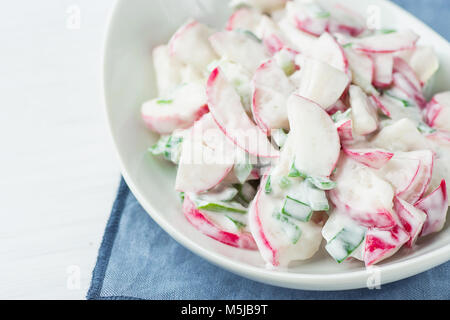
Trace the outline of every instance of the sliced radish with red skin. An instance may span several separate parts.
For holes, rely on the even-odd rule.
[[[255,121],[265,134],[269,135],[271,129],[284,129],[289,130],[289,123],[287,114],[286,103],[287,99],[295,89],[294,85],[290,81],[282,69],[278,66],[274,60],[269,60],[261,65],[256,71],[252,81],[253,87],[253,96],[252,111]]]
[[[267,51],[272,55],[289,45],[288,41],[287,41],[276,23],[272,19],[267,16],[263,16],[259,24],[255,33],[258,37],[262,39],[264,45]]]
[[[153,99],[143,104],[141,110],[142,118],[149,129],[160,134],[167,134],[172,132],[177,129],[184,129],[190,127],[194,122],[202,117],[208,110],[204,86],[199,84],[189,84],[178,87],[173,93],[173,97],[169,99]]]
[[[398,196],[406,201],[410,203],[414,203],[420,199],[424,195],[428,188],[430,184],[432,176],[434,161],[434,153],[429,150],[423,150],[419,151],[404,153],[397,158],[400,159],[403,157],[407,159],[420,160],[420,167],[418,172],[412,184],[404,191],[399,193]]]
[[[382,99],[379,96],[373,95],[369,98],[372,99],[373,104],[378,107],[378,108],[385,116],[390,117],[391,117],[391,113],[384,103]]]
[[[395,154],[382,149],[354,149],[348,148],[344,146],[343,150],[348,156],[354,160],[371,168],[379,169],[386,165],[389,161]]]
[[[372,144],[377,147],[386,149],[390,151],[408,151],[426,149],[430,146],[429,145],[424,136],[418,131],[416,123],[411,120],[406,118],[403,118],[388,126],[384,127],[372,141]]]
[[[363,90],[367,93],[373,94],[375,90],[372,86],[374,76],[374,72],[375,68],[373,60],[368,54],[356,51],[350,48],[345,48],[345,53],[349,64],[349,68],[352,73],[353,83],[360,86]]]
[[[188,65],[192,65],[199,71],[204,71],[209,63],[217,58],[217,57],[208,40],[211,33],[211,30],[206,26],[196,21],[190,21],[177,30],[169,42],[169,48],[170,54],[174,56],[182,62]]]
[[[390,257],[398,251],[403,245],[409,241],[410,236],[401,226],[397,225],[390,230],[369,229],[366,234],[365,250],[364,255],[364,261],[366,266],[370,266]]]
[[[243,7],[234,12],[230,17],[225,28],[229,31],[237,29],[248,30],[254,33],[256,30],[263,16],[259,11],[249,8]]]
[[[252,250],[257,250],[256,244],[251,234],[246,232],[230,232],[225,230],[210,220],[206,214],[197,209],[194,202],[186,194],[183,203],[183,212],[187,220],[198,230],[209,237],[220,242],[233,247]]]
[[[352,120],[350,119],[335,125],[337,125],[337,129],[341,142],[345,143],[346,142],[350,142],[354,140],[352,124]]]
[[[401,57],[414,71],[416,75],[420,81],[422,86],[426,84],[436,72],[439,68],[439,60],[437,56],[433,47],[422,46],[418,46],[410,50],[402,51],[397,53],[397,56]]]
[[[361,34],[366,30],[365,24],[365,18],[358,13],[347,7],[339,3],[337,3],[330,8],[326,8],[331,12],[331,18],[328,25],[328,31],[332,33],[337,33],[346,34],[352,37],[357,37]]]
[[[308,175],[315,177],[329,177],[334,169],[339,158],[340,154],[340,141],[336,126],[327,113],[317,104],[303,97],[293,94],[288,99],[287,104],[288,116],[291,130],[290,133],[294,137],[295,145],[295,165],[298,170]],[[328,147],[323,148],[324,144]]]
[[[288,40],[290,44],[292,44],[293,48],[303,54],[307,54],[312,46],[314,45],[317,39],[313,36],[296,28],[287,18],[283,18],[279,23],[279,27]]]
[[[318,39],[315,43],[310,54],[313,58],[329,64],[333,67],[347,74],[349,67],[349,63],[345,54],[344,50],[341,45],[337,42],[335,38],[328,33],[324,32]]]
[[[227,58],[241,65],[251,72],[254,73],[256,69],[260,66],[260,64],[269,58],[262,43],[259,42],[243,32],[235,31],[225,31],[221,32],[217,32],[208,38],[212,46],[219,56]]]
[[[393,74],[393,81],[395,88],[399,89],[401,91],[409,98],[415,101],[417,105],[421,108],[425,107],[427,103],[422,91],[418,91],[415,87],[403,74],[397,72]]]
[[[366,30],[365,29],[361,27],[356,27],[349,25],[347,25],[331,19],[328,24],[326,30],[327,31],[333,34],[336,33],[345,34],[352,37],[357,37],[362,33]]]
[[[349,90],[350,96],[350,105],[352,109],[352,120],[354,132],[358,135],[367,135],[374,132],[378,129],[378,120],[376,112],[374,107],[371,102],[361,88],[357,86],[351,85]]]
[[[406,61],[399,57],[394,57],[393,63],[393,71],[396,72],[401,73],[408,81],[417,91],[421,91],[422,89],[421,81],[418,78],[414,71],[408,64]]]
[[[375,69],[373,83],[375,87],[382,88],[387,88],[392,84],[393,78],[394,62],[394,58],[392,54],[372,54],[372,58],[374,62]]]
[[[318,37],[327,30],[328,21],[324,19],[315,19],[310,17],[306,17],[306,16],[301,18],[297,17],[295,18],[296,26],[301,31],[316,37]]]
[[[393,227],[396,223],[392,213],[394,192],[391,185],[376,175],[373,170],[363,165],[356,162],[345,156],[341,156],[337,171],[333,176],[337,185],[334,190],[329,191],[330,199],[339,210],[346,213],[351,218],[360,224],[366,227],[374,227],[382,229],[388,229]]]
[[[211,74],[208,81],[207,88],[208,105],[211,113],[218,126],[233,143],[250,154],[262,157],[278,157],[279,153],[270,143],[263,131],[254,124],[247,115],[243,107],[239,96],[229,82],[228,82],[220,68],[216,68]]]
[[[420,160],[415,159],[411,159],[402,157],[397,154],[382,168],[378,171],[379,175],[390,183],[394,187],[396,195],[404,193],[408,190],[411,189],[415,180],[418,176],[421,164]]]
[[[219,184],[228,176],[232,169],[234,164],[233,151],[233,146],[218,128],[210,114],[208,114],[194,124],[189,133],[184,135],[182,146],[180,159],[175,184],[175,190],[182,192],[200,193],[211,189]]]
[[[427,124],[435,128],[442,130],[450,131],[450,92],[444,92],[434,96],[432,100],[428,103],[426,108],[424,111]]]
[[[418,201],[415,205],[415,207],[425,212],[427,216],[421,235],[421,236],[425,236],[435,232],[441,231],[444,226],[448,209],[448,197],[447,192],[446,181],[442,179],[440,186],[428,196]]]
[[[394,209],[398,217],[403,228],[410,236],[410,238],[406,244],[406,246],[412,248],[420,233],[421,232],[427,216],[422,210],[420,210],[407,202],[395,196],[394,201]]]
[[[409,29],[404,31],[397,32],[386,34],[379,34],[367,37],[355,39],[354,42],[354,48],[358,50],[370,53],[391,53],[404,50],[407,50],[415,47],[415,45],[419,38],[419,36]]]
[[[318,60],[306,58],[303,64],[299,64],[301,68],[299,74],[300,79],[296,93],[301,96],[311,100],[320,105],[323,109],[327,109],[338,101],[350,83],[350,80],[347,74],[325,63]],[[322,88],[328,88],[325,92]]]

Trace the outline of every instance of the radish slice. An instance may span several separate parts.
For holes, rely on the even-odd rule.
[[[259,24],[255,32],[258,37],[262,39],[264,45],[267,51],[272,55],[279,51],[285,47],[290,45],[276,23],[272,19],[267,16],[262,16]]]
[[[382,149],[350,149],[343,146],[343,150],[350,158],[371,168],[379,169],[386,165],[389,161],[395,154]]]
[[[376,229],[369,229],[366,234],[365,250],[364,255],[364,261],[366,266],[370,266],[390,257],[398,251],[403,245],[409,241],[410,237],[408,233],[400,226],[396,225],[393,229],[384,231]]]
[[[172,37],[169,42],[169,48],[170,54],[178,59],[185,64],[192,65],[201,72],[205,71],[207,65],[212,61],[216,59],[217,57],[208,40],[211,33],[211,30],[206,26],[196,21],[190,21],[181,27]]]
[[[392,151],[407,151],[424,149],[428,149],[428,144],[425,138],[418,130],[415,123],[411,119],[404,118],[382,129],[372,142],[374,146]]]
[[[446,181],[442,179],[440,186],[429,195],[421,200],[415,204],[415,207],[425,212],[427,216],[421,235],[421,236],[425,236],[443,229],[445,223],[448,207],[448,197],[447,192]]]
[[[378,126],[378,121],[375,109],[366,95],[359,86],[350,85],[350,103],[352,110],[353,128],[356,134],[361,135],[367,135],[377,130]]]
[[[338,133],[340,138],[341,142],[345,143],[346,142],[352,142],[354,139],[353,135],[352,120],[350,119],[336,124]]]
[[[188,134],[184,136],[175,185],[176,191],[185,192],[200,193],[211,189],[223,181],[228,175],[232,169],[234,164],[233,151],[233,147],[218,128],[210,114],[208,114],[195,124]],[[209,141],[210,137],[215,140]]]
[[[357,37],[365,31],[366,27],[365,17],[356,12],[350,8],[345,6],[340,3],[333,4],[335,5],[325,7],[331,14],[328,26],[328,31],[332,33],[336,33],[345,34],[352,37]],[[323,4],[326,5],[326,3]]]
[[[289,41],[294,47],[294,49],[300,52],[300,53],[307,54],[314,45],[317,38],[313,36],[296,28],[296,26],[291,23],[288,18],[284,17],[279,23],[279,27]]]
[[[256,39],[244,32],[236,31],[225,31],[223,32],[218,32],[212,35],[209,39],[214,50],[221,56],[229,59],[241,65],[253,74],[261,63],[269,58],[262,43],[257,39]]]
[[[233,7],[248,6],[256,9],[262,12],[270,13],[278,9],[282,8],[286,4],[287,0],[232,0],[230,4]]]
[[[265,193],[264,188],[260,188],[254,200],[249,207],[249,226],[252,234],[257,244],[262,257],[270,265],[276,267],[286,267],[292,261],[309,259],[318,251],[321,241],[321,226],[312,222],[302,222],[292,219],[281,221],[276,218],[281,216],[276,214],[283,204],[283,200]],[[265,186],[267,182],[267,176],[261,180],[261,186]]]
[[[286,3],[286,15],[293,23],[294,21],[296,27],[303,32],[316,37],[320,36],[327,28],[330,13],[322,9],[317,3],[311,2],[307,3],[303,3],[298,1],[294,1]]]
[[[391,228],[395,225],[395,221],[391,211],[392,211],[394,192],[390,184],[380,178],[370,169],[354,161],[347,157],[341,157],[337,172],[333,175],[338,186],[329,192],[330,198],[336,207],[358,223],[366,227],[373,227],[385,229]]]
[[[257,70],[253,78],[253,96],[252,111],[255,121],[265,134],[269,135],[271,129],[285,129],[289,130],[289,123],[287,115],[286,104],[287,99],[295,89],[294,85],[290,81],[281,68],[279,68],[274,60],[270,60],[261,65]]]
[[[266,135],[250,120],[242,106],[239,96],[229,82],[227,81],[220,68],[216,68],[211,74],[207,86],[208,105],[214,119],[224,133],[235,145],[253,155],[264,157],[277,157],[278,153],[269,142]]]
[[[406,244],[408,247],[412,248],[419,235],[422,230],[424,224],[427,217],[425,213],[407,202],[395,196],[394,201],[394,209],[404,229],[410,236],[410,238]]]
[[[406,30],[404,31],[397,32],[386,34],[377,34],[369,37],[359,38],[354,40],[354,48],[361,51],[372,53],[391,53],[403,50],[407,50],[413,48],[420,37],[411,30]]]
[[[450,90],[449,92],[445,92],[435,95],[431,101],[428,104],[425,110],[425,118],[427,123],[432,127],[437,128],[443,130],[450,131]]]
[[[158,90],[158,96],[165,96],[172,92],[181,82],[180,69],[182,68],[182,64],[175,58],[170,55],[168,46],[162,45],[153,49],[153,64],[155,71],[156,79]]]
[[[375,106],[379,107],[378,108],[382,113],[383,114],[388,117],[391,117],[391,113],[385,104],[383,98],[379,97],[375,95],[372,95],[370,98]]]
[[[204,86],[199,84],[188,84],[179,86],[173,93],[173,97],[166,99],[154,99],[143,104],[141,111],[143,119],[149,129],[160,134],[167,134],[172,132],[176,129],[182,129],[190,127],[193,123],[203,115],[208,112],[208,110]]]
[[[320,106],[305,98],[292,94],[287,103],[288,116],[291,130],[290,134],[295,142],[295,165],[296,169],[307,175],[315,177],[329,177],[334,169],[339,158],[340,152],[340,142],[336,127],[329,116]],[[323,148],[324,144],[328,147]]]
[[[249,8],[244,7],[239,9],[232,14],[229,19],[226,26],[226,30],[230,31],[232,30],[239,29],[248,30],[255,33],[258,26],[263,16],[259,11]]]
[[[394,57],[390,54],[373,54],[372,57],[374,64],[375,69],[373,83],[376,87],[383,88],[389,87],[392,83],[393,79]]]
[[[313,57],[318,60],[329,64],[333,67],[345,73],[347,72],[349,67],[349,63],[343,49],[333,36],[326,32],[321,35],[315,43],[310,54],[312,58]]]
[[[420,160],[402,157],[398,152],[383,168],[378,171],[379,175],[390,183],[394,188],[397,195],[407,192],[407,190],[411,189],[415,181],[419,174],[421,164]]]
[[[193,201],[186,194],[183,203],[183,212],[187,220],[198,230],[209,237],[220,242],[234,247],[252,250],[257,250],[256,244],[251,234],[246,232],[233,232],[227,231],[221,226],[214,222],[204,213],[197,209]]]
[[[417,46],[416,48],[409,50],[398,52],[397,55],[403,59],[414,71],[416,75],[419,79],[422,85],[426,84],[436,72],[439,68],[439,60],[433,48],[431,47]]]
[[[345,48],[345,53],[349,64],[349,68],[352,73],[353,83],[359,86],[367,93],[371,94],[376,92],[372,85],[373,80],[374,76],[374,63],[370,56],[364,53],[358,52],[349,48]]]
[[[403,59],[399,57],[395,57],[393,61],[394,62],[393,67],[393,71],[402,74],[409,83],[416,91],[421,92],[422,88],[421,82],[420,81],[417,77],[414,71]]]
[[[296,92],[299,95],[311,100],[320,105],[323,109],[327,109],[338,101],[348,86],[350,80],[346,73],[340,71],[326,63],[317,60],[309,59],[305,59],[305,63],[301,65],[299,87]],[[327,87],[327,90],[322,89]]]
[[[415,102],[420,108],[424,108],[426,105],[426,101],[423,95],[422,91],[418,91],[415,87],[403,74],[399,73],[394,73],[393,75],[393,79],[394,87],[398,89],[406,95],[408,99],[415,101]]]

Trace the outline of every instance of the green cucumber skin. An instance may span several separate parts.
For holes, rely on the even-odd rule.
[[[281,211],[283,214],[293,219],[303,222],[309,222],[312,216],[313,212],[313,210],[306,204],[295,199],[293,199],[288,196],[287,196]],[[286,209],[288,201],[291,201],[309,208],[310,209],[308,215],[307,213],[306,217],[302,218],[294,215]]]

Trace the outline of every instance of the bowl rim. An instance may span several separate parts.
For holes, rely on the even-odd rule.
[[[118,140],[114,133],[111,110],[108,106],[108,94],[106,90],[106,69],[108,61],[108,47],[110,42],[112,26],[118,14],[119,7],[123,0],[115,0],[109,13],[105,30],[101,58],[101,80],[102,102],[107,125],[115,150],[121,173],[130,190],[145,210],[157,224],[182,246],[211,263],[238,275],[260,282],[281,287],[317,291],[331,291],[357,289],[367,287],[369,278],[375,270],[380,274],[381,285],[408,278],[444,263],[450,260],[450,243],[442,247],[409,259],[385,265],[370,267],[365,270],[345,271],[340,273],[318,274],[297,273],[280,270],[275,271],[267,268],[264,269],[241,262],[230,260],[218,253],[205,249],[198,245],[186,235],[178,231],[167,222],[160,218],[160,214],[138,189],[135,184],[125,165],[124,159],[119,148]],[[430,27],[407,11],[391,1],[385,0],[377,0],[383,5],[403,12],[403,14],[414,20],[416,24],[433,33],[448,44],[450,52],[450,43]]]

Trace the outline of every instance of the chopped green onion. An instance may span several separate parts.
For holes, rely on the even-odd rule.
[[[272,191],[271,180],[271,176],[268,176],[265,186],[265,192],[266,194],[270,194]]]
[[[158,104],[169,104],[173,103],[173,100],[171,99],[160,99],[155,102]]]
[[[282,177],[279,182],[279,185],[281,189],[285,189],[289,187],[291,184],[291,182],[288,177]]]
[[[353,45],[353,43],[346,43],[348,44],[344,44],[343,47],[344,48],[351,48]]]
[[[426,124],[422,122],[420,122],[418,126],[418,130],[422,133],[427,134],[431,134],[437,131],[436,129],[430,127]]]
[[[314,177],[308,176],[307,179],[310,182],[317,188],[323,190],[331,190],[335,188],[336,187],[336,183],[333,181],[327,178],[321,177]]]
[[[410,107],[415,105],[409,101],[405,99],[403,99],[395,95],[394,95],[388,91],[386,91],[385,94],[390,97],[401,102],[402,103],[404,107]]]
[[[379,31],[383,34],[388,34],[397,32],[397,30],[393,29],[382,29]]]
[[[339,263],[343,262],[346,259],[360,246],[364,239],[365,235],[365,229],[361,228],[352,228],[353,230],[343,228],[334,238],[329,241],[325,248],[334,259]]]
[[[247,212],[246,210],[230,205],[232,203],[226,203],[222,202],[218,203],[204,203],[204,202],[197,206],[198,209],[207,211],[216,212],[231,212],[243,214],[246,214]]]
[[[247,225],[243,223],[235,219],[234,219],[228,215],[225,216],[229,219],[229,220],[233,222],[237,229],[240,230],[244,229],[246,226]]]
[[[276,212],[273,214],[273,218],[281,222],[282,228],[283,230],[288,236],[291,240],[292,244],[296,244],[300,238],[302,233],[301,229],[287,216],[283,214]]]

